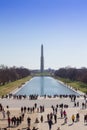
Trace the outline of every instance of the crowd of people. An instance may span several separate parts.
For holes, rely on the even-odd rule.
[[[42,116],[37,116],[34,121],[36,125],[36,123],[42,123],[47,122],[48,124],[49,130],[52,130],[52,126],[58,123],[58,117],[59,115],[60,119],[63,119],[64,120],[64,124],[67,124],[68,120],[68,115],[66,110],[69,108],[69,104],[63,104],[65,103],[57,104],[55,105],[57,106],[52,105],[50,109],[51,109],[51,112],[47,114],[47,118],[46,118],[43,116],[45,111],[46,111],[46,109],[44,105],[37,106],[39,105],[36,103],[31,107],[32,106],[27,107],[25,106],[21,106],[20,111],[21,115],[15,116],[16,115],[12,116],[11,115],[11,114],[9,106],[8,106],[6,110],[4,108],[2,104],[0,104],[0,113],[2,113],[2,116],[3,122],[6,118],[7,120],[7,127],[2,129],[6,130],[11,127],[14,128],[14,127],[18,128],[19,125],[21,125],[25,118],[25,115],[27,112],[28,116],[26,122],[27,126],[26,124],[26,130],[35,130],[40,129],[33,126],[31,129],[31,121],[32,123],[31,115],[34,113],[40,113],[41,115]],[[73,125],[74,123],[75,122],[79,122],[80,120],[80,113],[78,112],[74,114],[72,114],[71,119]],[[77,97],[75,95],[71,96],[73,95],[69,96],[69,97],[73,103],[73,107],[79,107],[79,101],[77,101]],[[82,109],[86,109],[87,107],[87,101],[85,95],[84,97],[84,102],[82,102]],[[84,117],[84,124],[87,124],[87,114],[85,114]],[[61,128],[59,127],[55,130],[61,130]],[[67,98],[67,96],[63,96],[63,98]],[[20,130],[22,129],[18,129],[16,130]],[[34,98],[36,97],[31,96]],[[2,130],[1,127],[0,130]],[[49,98],[51,98],[50,96]],[[60,97],[61,99],[61,96]]]
[[[39,96],[38,94],[32,94],[28,96],[26,95],[20,95],[9,93],[11,94],[4,95],[3,94],[2,99],[5,98],[11,99],[9,98],[17,99],[21,99],[19,100],[23,99],[27,99],[26,98],[30,100],[37,100]],[[77,98],[75,97],[80,97],[80,95],[76,95],[78,96],[71,94],[73,95],[60,95],[62,94],[58,95],[56,94],[52,96],[50,95],[42,95],[39,97],[44,97],[44,99],[47,98],[57,98],[55,97],[64,98],[68,98],[68,96],[71,100],[75,100]]]

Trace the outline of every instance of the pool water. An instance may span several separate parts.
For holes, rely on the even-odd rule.
[[[44,95],[52,95],[50,96],[57,95],[70,95],[74,94],[75,95],[79,95],[79,94],[68,87],[62,84],[53,78],[51,77],[45,77],[41,76],[43,77],[35,77],[33,78],[22,87],[21,86],[21,90],[20,88],[19,91],[15,94],[20,95],[25,95],[27,96],[32,94],[35,95],[33,94],[37,95],[37,94],[41,96]]]

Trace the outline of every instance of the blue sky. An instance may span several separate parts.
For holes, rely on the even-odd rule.
[[[50,68],[57,69],[63,67],[70,66],[79,68],[82,67],[87,67],[87,59],[86,61],[87,53],[87,0],[0,0],[0,64],[3,64],[8,66],[12,66],[14,65],[19,67],[22,66],[26,67],[30,69],[39,69],[40,67],[40,49],[42,43],[44,47],[45,68]]]

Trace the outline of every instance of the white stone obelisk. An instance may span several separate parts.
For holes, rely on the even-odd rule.
[[[40,61],[41,59],[40,64],[40,68],[42,74],[44,70],[44,61],[43,48],[43,43],[41,46],[41,57]]]

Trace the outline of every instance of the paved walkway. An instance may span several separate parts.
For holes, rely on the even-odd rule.
[[[23,100],[11,99],[0,99],[0,103],[2,104],[5,109],[6,112],[7,110],[6,106],[8,105],[9,106],[9,110],[11,114],[11,117],[15,115],[15,116],[19,116],[21,114],[20,109],[23,106],[29,107],[33,107],[36,102],[38,107],[41,105],[44,105],[45,109],[45,112],[41,113],[38,113],[36,112],[32,114],[30,114],[26,112],[24,120],[22,123],[22,124],[15,128],[8,128],[8,130],[17,130],[19,128],[22,130],[27,127],[27,117],[30,116],[31,118],[31,129],[34,126],[39,128],[39,130],[49,130],[48,124],[47,121],[47,114],[52,112],[52,108],[51,107],[52,105],[56,106],[58,103],[58,105],[62,103],[64,104],[68,104],[69,106],[69,108],[64,108],[64,110],[66,110],[67,115],[68,119],[67,124],[64,124],[64,117],[62,120],[60,117],[60,108],[58,108],[57,119],[57,123],[52,125],[52,130],[57,130],[58,126],[59,128],[60,126],[61,130],[87,130],[87,125],[85,124],[84,123],[84,115],[87,114],[87,109],[82,110],[82,102],[84,102],[84,98],[83,97],[77,98],[76,102],[80,101],[79,102],[79,107],[74,107],[74,102],[71,102],[70,98],[49,98],[43,99],[45,98],[40,98],[37,100],[21,99]],[[72,122],[71,118],[72,114],[76,115],[76,113],[78,113],[79,112],[80,116],[80,120],[79,122],[75,122],[73,125]],[[2,120],[2,114],[0,111],[0,127],[2,128],[7,127],[7,119],[6,121],[7,117],[5,120]],[[42,114],[43,115],[43,119],[44,119],[43,123],[39,122],[41,123],[35,123],[35,120],[37,116],[40,122],[40,118]]]

